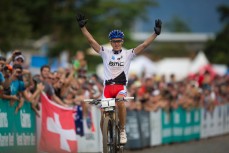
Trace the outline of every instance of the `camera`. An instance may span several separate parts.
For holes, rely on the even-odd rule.
[[[18,51],[13,54],[16,56],[21,55],[23,54],[19,51]]]
[[[12,67],[9,65],[4,65],[3,67],[3,71],[7,72],[11,72],[12,71]]]

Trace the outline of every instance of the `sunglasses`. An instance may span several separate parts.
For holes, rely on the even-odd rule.
[[[22,74],[22,71],[16,71],[17,74]]]
[[[123,42],[123,40],[111,40],[112,43],[119,43]]]

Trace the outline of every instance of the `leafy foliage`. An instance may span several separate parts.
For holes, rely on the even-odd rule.
[[[189,28],[188,24],[187,24],[182,20],[178,17],[176,16],[174,16],[171,21],[165,24],[165,28],[169,30],[167,31],[176,32],[191,32],[190,28]]]
[[[120,29],[124,32],[126,37],[125,40],[127,46],[132,44],[128,43],[130,39],[129,35],[131,28],[136,18],[146,18],[147,7],[155,6],[156,5],[155,1],[149,0],[83,0],[70,0],[66,1],[62,0],[0,0],[0,45],[2,50],[6,51],[15,47],[23,47],[24,40],[30,39],[35,40],[45,35],[49,35],[53,44],[49,46],[51,50],[50,55],[53,56],[57,56],[63,49],[74,52],[77,50],[83,50],[89,47],[85,39],[82,39],[82,34],[76,22],[76,13],[80,12],[84,13],[88,21],[87,27],[99,43],[106,43],[108,39],[107,38],[109,31],[116,29]]]
[[[228,46],[229,38],[229,7],[227,6],[221,6],[218,8],[218,12],[219,10],[221,16],[220,19],[223,24],[224,22],[224,27],[216,36],[215,40],[210,40],[206,45],[206,46],[205,52],[210,62],[214,63],[223,64],[227,64],[229,67],[229,61],[228,57],[229,51],[229,44]]]
[[[22,41],[24,40],[30,36],[31,27],[29,23],[29,19],[30,20],[28,16],[26,16],[26,11],[24,8],[23,3],[25,0],[20,1],[8,0],[1,0],[0,3],[0,44],[2,51],[10,49],[12,47],[20,46]]]

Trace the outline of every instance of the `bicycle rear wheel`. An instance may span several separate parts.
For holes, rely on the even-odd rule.
[[[115,138],[116,140],[115,127],[114,122],[111,121],[113,120],[108,117],[105,117],[103,124],[103,133],[102,131],[103,135],[103,153],[115,153],[116,151],[116,145]]]

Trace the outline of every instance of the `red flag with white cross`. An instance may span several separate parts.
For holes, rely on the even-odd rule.
[[[53,102],[43,93],[41,94],[42,110],[41,132],[40,145],[39,150],[42,151],[52,153],[76,153],[77,151],[77,144],[75,130],[74,117],[74,109],[72,108],[67,108],[60,106]]]

